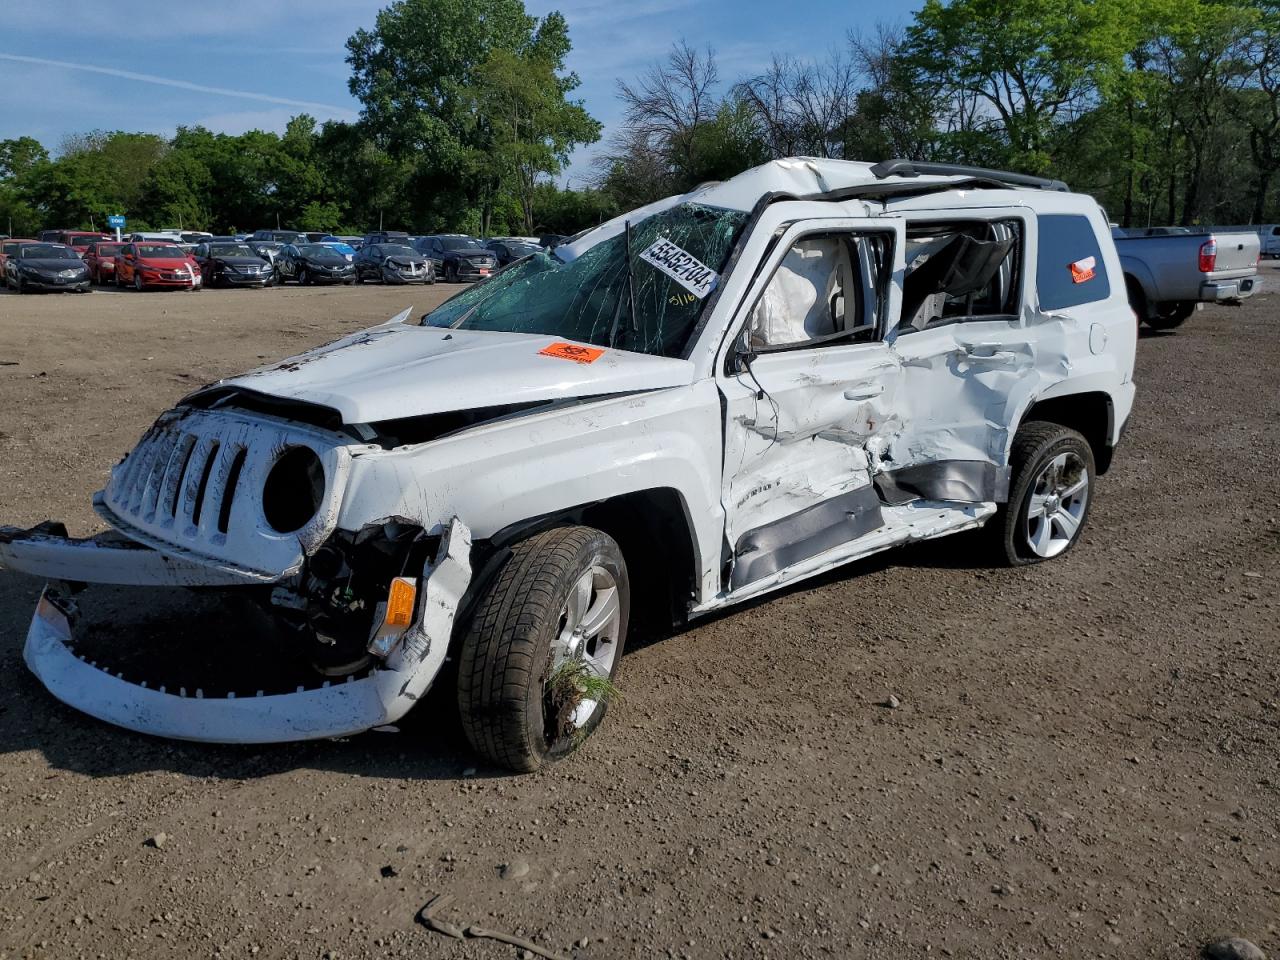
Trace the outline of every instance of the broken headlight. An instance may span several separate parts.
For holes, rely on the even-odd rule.
[[[318,455],[307,446],[293,446],[286,449],[271,467],[264,484],[262,502],[265,519],[276,533],[286,534],[295,532],[307,524],[317,513],[323,501],[325,486],[324,468]]]

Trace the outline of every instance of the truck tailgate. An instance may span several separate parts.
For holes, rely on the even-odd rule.
[[[1232,232],[1230,233],[1216,233],[1212,235],[1217,244],[1217,256],[1215,269],[1207,276],[1211,279],[1246,275],[1257,267],[1261,240],[1255,232]]]

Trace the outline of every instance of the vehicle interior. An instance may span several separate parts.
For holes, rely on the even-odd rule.
[[[1020,288],[1021,226],[1018,220],[993,222],[923,223],[910,224],[907,229],[902,318],[898,334],[909,334],[947,323],[976,318],[1016,315]]]

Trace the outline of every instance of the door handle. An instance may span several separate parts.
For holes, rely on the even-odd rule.
[[[874,385],[865,385],[854,387],[844,391],[843,396],[846,400],[855,401],[862,401],[872,399],[883,394],[884,390],[883,384],[878,384]]]
[[[975,364],[984,364],[1009,367],[1016,365],[1018,355],[1010,351],[996,351],[989,353],[980,353],[966,347],[961,352],[963,357],[967,362]]]

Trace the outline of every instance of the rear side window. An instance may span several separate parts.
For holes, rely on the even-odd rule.
[[[1039,254],[1037,274],[1040,307],[1044,310],[1055,310],[1108,299],[1110,288],[1099,243],[1091,222],[1087,217],[1076,215],[1044,215],[1039,217]]]

